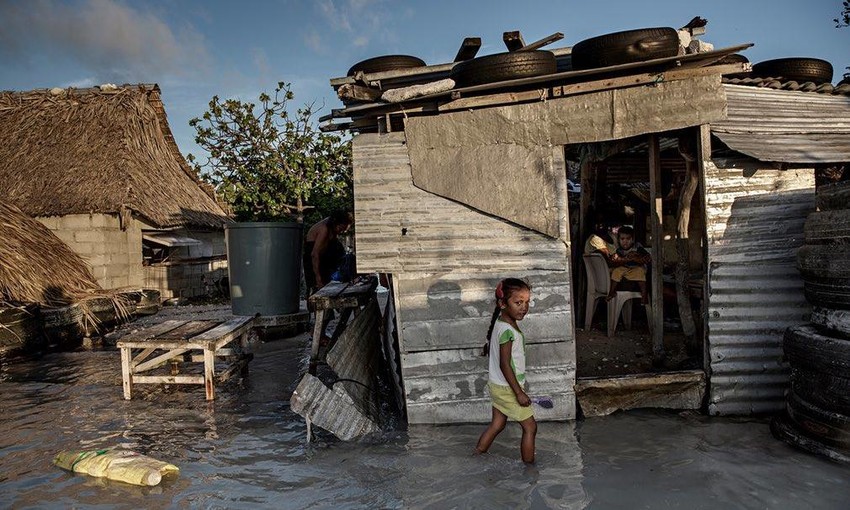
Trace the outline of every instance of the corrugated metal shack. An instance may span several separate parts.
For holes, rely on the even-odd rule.
[[[327,119],[352,119],[322,127],[357,131],[353,141],[357,271],[391,273],[409,423],[488,422],[487,363],[478,355],[493,307],[492,288],[505,276],[527,277],[534,288],[534,301],[527,325],[530,387],[535,394],[551,395],[556,402],[552,410],[535,410],[539,420],[575,418],[576,347],[577,271],[587,224],[571,229],[566,152],[604,153],[610,145],[637,150],[649,172],[652,238],[661,240],[663,214],[658,179],[663,166],[686,167],[681,161],[666,164],[665,151],[684,135],[694,138],[698,189],[694,199],[696,239],[690,241],[706,274],[700,289],[702,307],[695,311],[708,386],[708,409],[715,415],[781,410],[789,373],[780,349],[784,328],[804,321],[809,311],[794,263],[807,213],[814,208],[814,165],[850,161],[850,98],[837,89],[809,92],[734,84],[722,75],[747,71],[750,64],[718,64],[719,60],[751,45],[583,71],[569,71],[569,49],[556,49],[559,73],[432,93],[395,103],[368,101],[334,111]],[[453,63],[332,79],[331,86],[389,89],[445,78]],[[594,182],[588,178],[591,158],[582,161],[582,201],[589,200]],[[661,345],[662,313],[654,313],[654,343]],[[652,281],[655,310],[661,303],[661,275]],[[653,260],[660,260],[662,242],[653,243]],[[609,179],[619,171],[611,160]]]

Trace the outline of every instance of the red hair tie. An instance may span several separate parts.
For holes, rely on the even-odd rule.
[[[502,299],[504,298],[503,285],[503,281],[500,281],[497,285],[497,286],[495,290],[495,295],[497,299]]]

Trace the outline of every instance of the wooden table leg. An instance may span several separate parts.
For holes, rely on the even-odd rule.
[[[209,346],[204,349],[204,378],[206,393],[206,400],[214,400],[215,396],[215,392],[214,388],[215,382],[214,378],[215,362],[215,354],[214,345],[212,349]]]
[[[132,388],[133,384],[132,377],[132,368],[131,363],[132,359],[131,354],[131,349],[128,347],[121,347],[121,354],[122,379],[124,398],[129,401],[132,397]]]
[[[310,364],[308,372],[312,375],[315,375],[318,356],[321,339],[324,334],[324,323],[325,309],[321,309],[316,311],[315,321],[312,339]]]

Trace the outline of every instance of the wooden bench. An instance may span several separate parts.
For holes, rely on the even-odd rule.
[[[307,372],[315,376],[317,364],[323,361],[320,347],[326,325],[325,321],[326,313],[330,310],[336,310],[340,312],[340,318],[326,348],[325,353],[341,335],[352,313],[357,316],[363,306],[367,304],[374,294],[378,282],[376,277],[369,276],[360,278],[350,283],[331,282],[308,297],[308,308],[316,312],[312,341],[310,365]]]
[[[247,364],[254,356],[248,352],[248,334],[252,326],[253,317],[239,317],[224,321],[193,320],[170,320],[126,336],[116,343],[120,350],[124,398],[128,400],[132,398],[134,384],[199,384],[205,386],[207,400],[215,399],[215,384],[225,381],[238,371],[247,376]],[[216,373],[216,357],[226,362],[222,371]],[[188,369],[189,373],[181,373],[180,363],[185,363],[184,370]],[[166,364],[170,365],[170,373],[162,374]],[[198,374],[197,363],[203,363],[203,371]],[[153,371],[161,372],[155,375],[139,375]]]

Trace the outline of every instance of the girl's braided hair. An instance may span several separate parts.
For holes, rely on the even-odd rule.
[[[508,300],[514,291],[526,289],[531,291],[531,286],[523,280],[515,278],[505,278],[498,283],[495,292],[496,304],[492,315],[491,320],[486,336],[486,342],[482,350],[481,356],[489,356],[490,346],[490,340],[494,327],[495,323],[501,312],[501,302]]]

